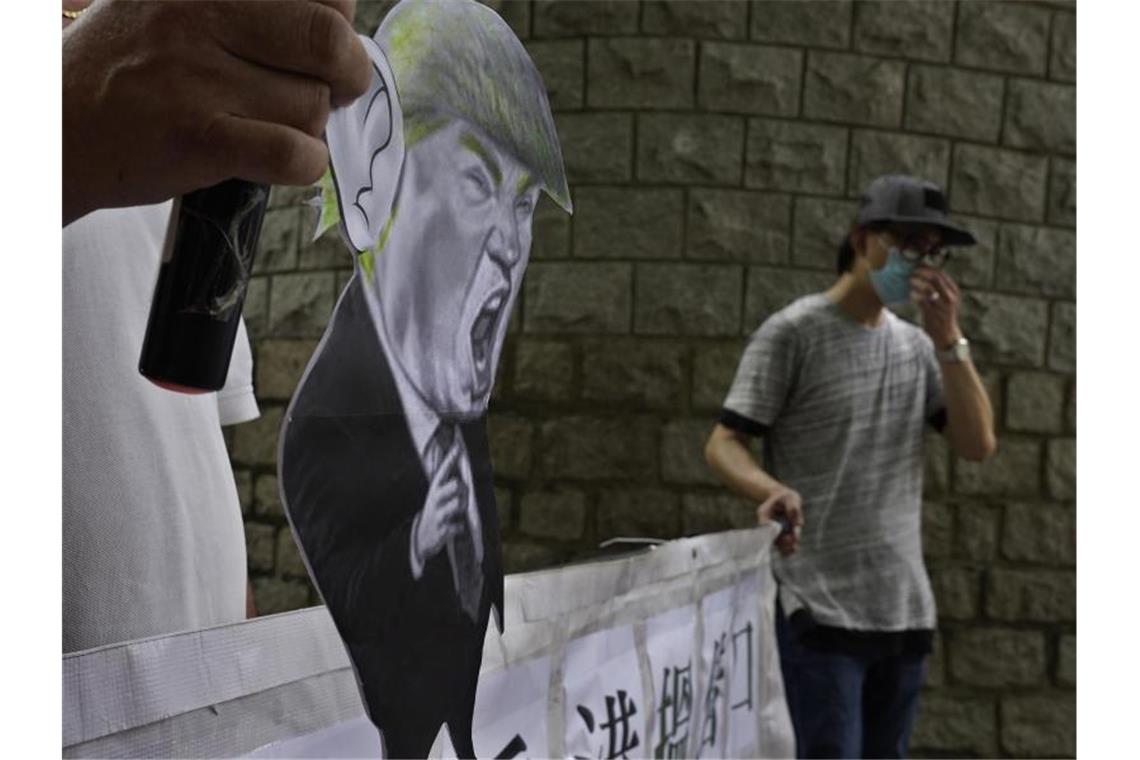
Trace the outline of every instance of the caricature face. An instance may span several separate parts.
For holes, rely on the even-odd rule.
[[[464,121],[453,121],[407,149],[402,184],[388,241],[375,260],[374,279],[389,345],[421,397],[442,416],[463,419],[478,415],[486,408],[508,320],[529,256],[532,217],[539,189],[527,171],[479,130]]]

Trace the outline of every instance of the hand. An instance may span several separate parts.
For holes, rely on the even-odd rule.
[[[414,550],[420,562],[426,563],[428,559],[440,552],[451,538],[458,534],[467,518],[467,492],[458,476],[459,458],[462,448],[456,440],[448,450],[432,478],[424,505],[416,526]]]
[[[352,101],[366,90],[372,75],[370,60],[350,24],[355,0],[190,1],[142,2],[107,0],[95,3],[63,32],[63,191],[65,224],[97,208],[153,203],[234,177],[270,184],[313,184],[327,168],[327,151],[321,137],[331,107]]]
[[[951,278],[943,271],[926,267],[919,267],[911,277],[911,298],[917,304],[922,315],[923,328],[931,338],[936,350],[944,350],[961,337],[962,333],[958,325],[958,307],[960,300],[960,291]]]
[[[783,488],[771,494],[757,509],[757,518],[758,524],[766,524],[779,518],[791,525],[791,530],[778,536],[775,542],[778,550],[785,556],[791,555],[797,550],[801,531],[803,523],[802,500],[798,492],[789,488]]]

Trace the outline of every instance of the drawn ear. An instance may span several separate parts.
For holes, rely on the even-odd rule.
[[[383,52],[373,39],[359,35],[372,62],[373,78],[368,91],[352,103],[332,111],[325,129],[333,180],[341,212],[342,232],[355,250],[364,251],[374,248],[390,215],[405,152],[402,114],[391,69]]]

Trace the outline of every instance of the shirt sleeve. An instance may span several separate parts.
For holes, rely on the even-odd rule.
[[[224,426],[247,422],[257,418],[260,413],[254,393],[252,378],[253,365],[252,354],[244,320],[240,320],[230,365],[224,387],[216,393],[220,423]]]
[[[793,387],[797,359],[794,327],[781,316],[777,315],[764,322],[752,336],[743,354],[722,410],[721,424],[749,435],[763,435],[779,416]]]
[[[946,427],[947,415],[942,387],[942,371],[932,342],[928,336],[923,333],[921,343],[926,371],[925,420],[940,433]]]

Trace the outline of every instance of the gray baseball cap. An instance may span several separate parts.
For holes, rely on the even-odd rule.
[[[943,244],[950,246],[968,246],[977,244],[974,235],[948,218],[946,200],[941,188],[932,182],[906,175],[883,175],[870,182],[862,195],[862,203],[855,220],[860,226],[878,222],[891,222],[932,225],[941,229],[943,233]]]

